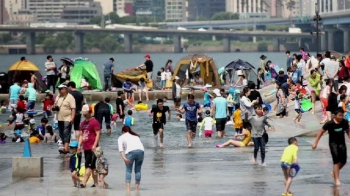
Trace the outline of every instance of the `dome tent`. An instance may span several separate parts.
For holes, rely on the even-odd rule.
[[[76,83],[76,88],[79,89],[81,88],[81,82],[83,78],[87,79],[88,82],[90,87],[95,90],[95,89],[102,90],[102,86],[100,76],[95,64],[91,61],[87,59],[86,59],[79,58],[74,60],[74,66],[70,72],[70,81],[72,81]]]

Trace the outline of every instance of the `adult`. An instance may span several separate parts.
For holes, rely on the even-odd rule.
[[[349,72],[348,68],[345,67],[345,64],[343,60],[339,60],[338,64],[339,63],[338,81],[339,83],[343,83],[344,82],[344,78],[349,76]]]
[[[285,74],[283,70],[281,70],[278,72],[278,76],[276,78],[276,82],[280,82],[282,84],[286,83],[288,78],[288,75]]]
[[[164,131],[164,126],[166,123],[166,112],[168,112],[168,119],[170,122],[171,116],[171,112],[169,107],[168,106],[164,106],[164,102],[163,99],[158,99],[157,102],[157,106],[153,107],[149,115],[152,116],[153,116],[153,121],[152,125],[155,142],[156,146],[157,145],[158,139],[158,134],[159,132],[160,143],[159,145],[162,149],[163,145]]]
[[[349,50],[348,55],[346,58],[345,63],[346,67],[350,69],[350,52]]]
[[[172,65],[172,60],[169,59],[166,63],[165,68],[164,66],[164,70],[168,70],[169,68],[169,70],[173,76],[174,71]]]
[[[94,151],[99,145],[100,138],[101,134],[100,124],[99,123],[96,119],[92,117],[92,109],[89,105],[85,104],[82,108],[81,113],[84,117],[85,119],[81,124],[80,129],[82,133],[79,138],[78,154],[81,150],[80,151],[81,145],[84,151],[85,163],[85,173],[84,178],[81,185],[80,183],[80,188],[85,188],[88,180],[92,174],[94,182],[93,188],[98,186],[98,180],[97,175],[95,171],[96,167],[96,156],[94,156]]]
[[[45,63],[45,67],[47,83],[47,87],[50,91],[51,85],[52,87],[54,95],[55,93],[56,88],[55,88],[57,76],[56,75],[56,70],[57,68],[55,63],[51,55],[48,55],[47,57],[47,61]]]
[[[122,129],[122,134],[118,139],[118,145],[119,151],[125,163],[126,167],[126,180],[125,178],[126,184],[126,191],[130,192],[130,186],[132,169],[134,164],[135,164],[135,190],[139,192],[141,177],[141,168],[143,163],[144,157],[144,147],[140,139],[140,136],[136,133],[132,131],[130,127],[126,126],[125,125]]]
[[[61,85],[58,86],[59,94],[54,105],[52,110],[56,112],[57,112],[58,127],[59,131],[59,135],[61,139],[64,146],[63,150],[59,151],[62,153],[69,153],[68,147],[70,142],[71,132],[71,127],[74,122],[74,120],[76,112],[76,106],[74,97],[70,94],[69,95],[67,86],[61,84]]]
[[[199,73],[198,73],[196,74],[195,75],[195,80],[194,78],[195,85],[204,85],[203,79],[201,78]]]
[[[329,58],[331,59],[325,63],[324,72],[324,77],[325,81],[330,80],[334,81],[333,82],[333,87],[335,92],[338,92],[338,80],[339,64],[336,60],[336,59],[333,55]]]
[[[23,55],[20,59],[20,61],[27,61],[25,57]]]
[[[151,58],[149,54],[145,55],[145,57],[146,61],[144,63],[137,67],[139,69],[144,66],[146,67],[147,77],[147,78],[151,80],[152,79],[153,67],[153,63],[150,58]]]
[[[117,96],[118,96],[116,100],[116,111],[120,119],[123,121],[125,116],[124,109],[125,111],[125,105],[123,99],[121,98],[124,93],[123,91],[118,91]]]
[[[312,106],[312,114],[316,113],[315,112],[315,102],[318,100],[320,100],[320,94],[322,86],[323,81],[322,83],[321,75],[315,70],[311,70],[309,80],[309,82],[311,89]]]
[[[249,98],[251,91],[248,87],[244,87],[242,90],[240,97],[241,97],[240,102],[240,108],[242,112],[241,113],[241,119],[246,119],[245,116],[246,113],[248,113],[248,117],[253,116],[251,115],[255,114],[254,107],[254,105],[259,103],[259,100],[256,99],[251,101]]]
[[[174,104],[174,108],[179,108],[181,103],[181,87],[179,83],[179,79],[181,79],[177,76],[175,76],[175,78],[173,82],[172,91],[172,96]]]
[[[220,138],[224,137],[226,135],[225,132],[225,127],[227,119],[227,100],[224,98],[222,96],[219,89],[214,89],[213,93],[217,96],[216,97],[212,102],[213,106],[212,107],[212,116],[215,118],[216,122],[217,137]]]
[[[109,100],[109,98],[105,98],[105,101],[102,101],[102,100],[95,105],[94,109],[95,113],[94,115],[95,117],[98,121],[101,127],[100,127],[102,131],[102,128],[103,118],[104,118],[107,131],[107,134],[110,135],[111,133],[111,116],[112,116],[109,104],[107,103]]]
[[[324,55],[324,59],[323,57],[322,60],[320,62],[320,66],[323,71],[325,67],[325,65],[326,63],[330,61],[331,54],[330,51],[326,51]]]
[[[104,73],[104,88],[106,92],[110,87],[109,84],[111,84],[111,78],[114,71],[114,58],[110,58],[108,62],[104,63],[103,67]]]
[[[288,70],[288,67],[291,67],[293,63],[293,59],[290,55],[290,51],[286,51],[287,60],[286,63],[286,67]]]
[[[79,138],[81,133],[80,129],[81,115],[81,110],[84,103],[84,96],[81,92],[76,89],[76,85],[75,82],[72,81],[67,84],[67,85],[69,92],[74,98],[76,107],[76,111],[74,119],[73,128],[75,132],[76,139],[78,139]]]
[[[146,97],[146,101],[149,101],[148,90],[149,90],[147,86],[146,82],[144,78],[140,78],[139,82],[138,83],[139,100],[142,101],[142,92],[144,92]]]
[[[276,116],[282,118],[287,115],[286,113],[287,103],[285,93],[282,88],[282,84],[277,82],[275,85],[276,87],[276,93],[277,107]]]
[[[268,58],[264,55],[261,55],[260,58],[260,66],[259,66],[263,71],[265,74],[268,70],[265,69],[265,59]]]
[[[17,81],[15,81],[13,85],[10,86],[9,93],[9,100],[10,98],[9,102],[10,106],[12,104],[16,105],[19,98],[19,96],[21,91],[21,87],[19,86],[19,82]]]
[[[258,104],[263,104],[263,102],[260,92],[255,89],[256,86],[255,83],[251,82],[248,85],[249,90],[250,88],[250,93],[248,97],[251,101],[256,100],[258,100]]]
[[[186,135],[188,143],[188,147],[191,148],[192,148],[192,140],[195,138],[196,134],[196,130],[198,122],[197,115],[201,113],[202,113],[202,109],[199,103],[194,101],[194,95],[192,94],[188,94],[188,101],[183,105],[182,109],[175,109],[179,112],[183,114],[186,113],[185,121],[187,133]]]
[[[66,80],[66,76],[69,75],[70,71],[70,67],[66,61],[62,60],[62,64],[59,69],[58,72],[60,84],[64,83]]]

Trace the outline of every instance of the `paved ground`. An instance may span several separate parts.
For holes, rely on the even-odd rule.
[[[137,194],[132,190],[131,195],[149,196],[160,195],[174,196],[237,195],[259,195],[263,196],[280,195],[284,188],[279,159],[284,148],[287,144],[287,138],[300,130],[299,126],[312,126],[321,128],[316,117],[310,114],[304,116],[301,125],[297,125],[291,122],[292,116],[282,120],[273,119],[272,123],[276,128],[276,132],[270,132],[270,141],[267,146],[267,167],[251,164],[253,148],[236,148],[216,149],[214,144],[224,142],[226,139],[214,139],[206,140],[202,138],[196,138],[193,149],[186,149],[185,131],[183,122],[171,121],[166,125],[165,149],[154,148],[150,121],[145,112],[135,113],[136,125],[133,129],[140,134],[146,148],[145,160],[142,169],[141,191]],[[58,146],[41,144],[32,147],[33,156],[44,156],[44,177],[37,179],[11,179],[11,163],[12,157],[21,156],[23,144],[6,143],[0,146],[0,195],[27,196],[78,196],[82,195],[86,196],[95,195],[103,196],[112,195],[125,195],[124,186],[125,167],[116,148],[119,129],[110,137],[103,136],[101,144],[110,163],[110,172],[106,180],[110,185],[110,189],[91,188],[81,189],[73,188],[68,167],[68,157],[56,154]],[[342,172],[341,179],[344,185],[338,189],[334,188],[329,173],[332,168],[332,163],[327,144],[327,137],[323,138],[317,150],[312,152],[310,142],[313,142],[313,138],[298,138],[300,147],[299,155],[301,170],[293,183],[291,190],[297,195],[308,196],[313,195],[317,196],[340,195],[349,195],[350,176],[346,175],[350,172],[350,167],[346,165]],[[233,128],[228,128],[229,136],[233,135]]]

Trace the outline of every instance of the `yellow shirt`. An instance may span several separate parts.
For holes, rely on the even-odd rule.
[[[70,94],[68,93],[66,97],[60,97],[56,98],[56,103],[55,105],[60,107],[60,109],[57,115],[57,120],[60,121],[70,121],[72,116],[72,109],[75,109],[76,107],[75,101],[74,97]]]
[[[245,137],[242,141],[242,142],[246,147],[251,140],[251,133],[247,130],[244,129],[243,133],[245,136]]]
[[[292,164],[294,160],[298,159],[297,158],[298,146],[297,146],[293,144],[290,145],[285,148],[281,158],[281,162],[286,162],[284,163]]]
[[[29,142],[32,143],[40,143],[41,142],[39,138],[35,136],[33,136],[29,138]]]
[[[241,118],[241,112],[243,112],[239,109],[237,109],[234,113],[233,115],[234,127],[235,128],[241,129],[243,126],[243,122]]]

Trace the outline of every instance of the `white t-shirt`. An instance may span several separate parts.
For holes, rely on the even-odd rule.
[[[166,72],[161,72],[161,80],[166,80]]]
[[[247,79],[244,78],[242,81],[242,84],[244,87],[248,85],[248,83]]]
[[[55,66],[57,65],[53,62],[47,62],[49,61],[45,62],[45,68],[52,67],[50,66]],[[55,75],[55,73],[54,69],[50,70],[47,70],[46,75]]]
[[[129,133],[125,133],[119,137],[118,140],[118,144],[119,152],[123,152],[123,150],[125,154],[127,154],[132,151],[136,150],[140,150],[144,151],[144,147],[139,137],[137,136],[132,135]]]
[[[324,77],[324,78],[328,79],[328,77],[326,73],[326,70],[331,77],[335,75],[334,80],[338,80],[338,74],[335,73],[338,73],[339,69],[339,63],[335,61],[329,61],[325,63],[324,72],[325,72]]]
[[[172,75],[171,72],[166,72],[166,80],[167,80],[171,79]]]
[[[328,96],[330,92],[330,86],[327,85],[322,91],[321,96],[323,98],[328,99]]]
[[[181,86],[179,84],[175,83],[176,87],[176,97],[179,98],[181,97]]]
[[[320,65],[326,65],[324,64],[330,61],[330,58],[326,58],[322,59],[322,61],[320,63]]]
[[[186,75],[186,79],[189,79],[189,75],[188,70],[187,68],[185,75]]]
[[[213,119],[210,117],[205,117],[203,120],[204,126],[204,130],[212,130],[213,124]]]

